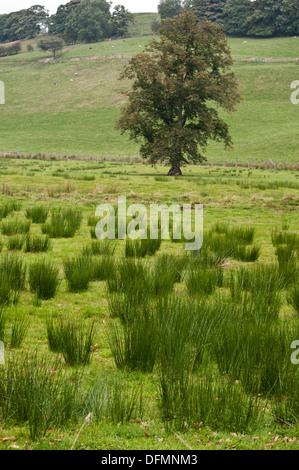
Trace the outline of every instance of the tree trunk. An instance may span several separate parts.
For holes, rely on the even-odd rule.
[[[169,170],[168,175],[169,176],[182,176],[182,173],[180,167],[176,167],[172,166],[173,167]]]

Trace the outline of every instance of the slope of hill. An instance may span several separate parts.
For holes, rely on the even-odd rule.
[[[134,13],[133,15],[134,19],[134,23],[129,26],[128,35],[131,36],[137,36],[148,35],[152,34],[152,29],[151,27],[154,20],[156,20],[160,21],[160,15],[156,13]]]
[[[6,104],[0,107],[0,152],[40,153],[67,155],[78,155],[133,156],[138,155],[138,145],[115,130],[115,123],[125,99],[120,92],[129,86],[129,82],[119,82],[119,74],[131,55],[141,51],[151,36],[67,47],[54,63],[50,55],[38,51],[22,53],[18,55],[0,59],[0,78],[6,85]],[[292,38],[270,39],[245,39],[229,39],[233,55],[238,59],[233,68],[238,78],[244,99],[237,112],[228,117],[234,142],[234,150],[227,152],[221,146],[211,142],[206,155],[213,160],[263,161],[267,160],[297,162],[299,158],[298,144],[299,108],[291,103],[291,83],[299,78],[299,69],[295,61],[278,63],[246,62],[246,57],[273,58],[294,58],[298,56],[298,39]]]

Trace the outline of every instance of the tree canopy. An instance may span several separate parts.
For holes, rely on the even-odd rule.
[[[35,37],[48,27],[48,32],[51,36],[56,35],[60,35],[68,42],[86,42],[97,41],[110,36],[122,36],[126,34],[128,29],[129,24],[133,21],[133,15],[122,5],[116,5],[111,12],[111,2],[105,0],[72,0],[66,4],[63,4],[58,7],[56,13],[50,16],[47,10],[42,5],[35,5],[29,8],[8,14],[0,15],[0,42],[8,42]]]
[[[205,160],[203,153],[210,139],[223,142],[226,147],[231,147],[232,141],[228,126],[219,115],[218,108],[231,112],[241,100],[235,75],[229,70],[232,60],[224,31],[218,26],[209,21],[198,22],[194,11],[185,11],[171,19],[163,20],[160,30],[160,39],[151,41],[143,52],[133,57],[125,68],[121,78],[132,80],[132,87],[127,93],[128,101],[116,126],[123,132],[128,132],[131,139],[141,143],[140,154],[151,163],[162,161],[171,166],[170,174],[181,174],[180,168],[183,164],[201,162]]]
[[[131,13],[122,5],[116,5],[112,14],[113,35],[117,35],[122,36],[126,34],[128,30],[128,26],[134,21],[132,13]]]
[[[55,36],[51,37],[49,36],[47,37],[42,39],[38,42],[38,46],[41,50],[46,51],[50,50],[53,54],[54,59],[55,59],[57,51],[61,50],[63,48],[64,42],[61,38]]]
[[[67,19],[65,31],[66,40],[73,42],[96,42],[100,39],[110,36],[112,33],[112,26],[110,14],[110,4],[104,0],[82,0],[71,12]]]
[[[265,37],[289,35],[295,35],[299,33],[299,0],[254,0],[252,7],[252,14],[247,19],[247,33],[248,35]]]
[[[199,20],[207,19],[215,23],[225,26],[228,35],[239,36],[267,37],[282,36],[289,36],[299,34],[299,0],[193,0],[185,0],[182,5],[185,9],[195,11]],[[172,17],[180,11],[178,5],[183,2],[179,0],[160,0],[159,11],[162,19]]]
[[[129,25],[133,20],[133,15],[122,5],[116,5],[111,12],[111,2],[107,0],[72,0],[65,4],[60,5],[55,14],[50,16],[44,6],[38,5],[12,13],[0,15],[0,43],[16,41],[35,37],[47,29],[50,35],[60,35],[68,43],[97,41],[111,36],[120,37],[127,34]],[[172,18],[185,9],[195,11],[199,20],[207,19],[225,27],[228,35],[260,37],[291,36],[299,35],[299,0],[180,0],[160,0],[158,7],[159,12],[162,19]],[[160,22],[156,19],[152,25],[152,30],[156,32]]]
[[[176,15],[180,12],[181,12],[183,8],[181,0],[161,0],[158,6],[158,11],[160,15],[161,19],[165,19],[174,17]]]
[[[133,15],[122,5],[116,5],[111,13],[110,9],[111,5],[109,1],[103,0],[74,0],[65,5],[61,5],[57,10],[56,14],[51,16],[49,23],[49,32],[52,34],[62,34],[67,42],[95,42],[102,39],[113,36],[122,36],[126,34],[129,25],[133,20]]]
[[[249,0],[227,0],[224,7],[223,12],[223,24],[225,25],[226,31],[228,35],[237,36],[246,36],[248,29],[248,21],[247,21],[253,10],[253,3]]]
[[[0,15],[0,42],[4,42],[9,41],[9,42],[27,38],[32,38],[41,32],[42,28],[46,26],[49,15],[48,11],[42,5],[34,5],[28,9],[24,9],[19,11],[4,15]]]
[[[287,36],[299,34],[299,0],[201,0],[186,0],[184,4],[185,8],[194,10],[199,20],[205,18],[214,22],[225,26],[227,34],[237,36],[269,37],[278,36]]]
[[[192,10],[196,11],[197,17],[201,20],[206,19],[219,24],[222,24],[223,16],[223,11],[226,1],[227,0],[185,0],[185,7]]]

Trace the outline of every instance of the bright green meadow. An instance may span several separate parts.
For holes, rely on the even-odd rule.
[[[40,154],[117,157],[138,156],[138,146],[114,128],[125,99],[121,92],[128,88],[129,82],[119,81],[120,73],[130,57],[142,50],[151,37],[143,36],[91,44],[66,47],[54,63],[50,54],[39,51],[28,52],[24,43],[22,54],[0,59],[0,79],[4,82],[6,90],[6,104],[0,108],[0,151],[23,154]],[[215,163],[226,161],[245,163],[251,162],[262,163],[270,158],[277,163],[297,163],[299,154],[297,142],[298,128],[298,106],[291,103],[291,83],[298,79],[298,61],[299,53],[298,38],[258,39],[231,38],[229,42],[235,62],[232,68],[237,77],[244,100],[236,112],[226,117],[230,126],[235,148],[229,151],[224,150],[221,144],[211,142],[205,155]],[[262,61],[271,58],[271,63]]]
[[[126,39],[66,47],[56,59],[36,49],[36,41],[23,42],[22,54],[0,59],[0,80],[5,83],[6,103],[0,107],[0,450],[70,450],[298,450],[299,437],[299,200],[298,145],[299,107],[291,103],[291,82],[299,79],[298,38],[255,39],[229,38],[234,60],[233,66],[244,100],[233,115],[227,116],[235,147],[229,152],[212,141],[207,150],[207,164],[182,167],[182,177],[167,177],[168,168],[160,163],[153,167],[140,159],[137,145],[114,129],[130,83],[118,81],[122,68],[132,56],[142,50],[150,39],[152,15],[139,14]],[[185,251],[188,233],[176,240],[172,215],[168,237],[163,237],[160,223],[157,239],[117,239],[121,223],[115,217],[116,240],[99,240],[96,236],[98,204],[112,204],[117,217],[118,196],[126,196],[127,206],[134,204],[180,205],[180,214],[194,222],[199,204],[203,211],[203,246],[197,251]],[[131,214],[126,221],[128,229],[135,223]],[[29,43],[35,47],[34,52],[26,52]]]
[[[184,169],[185,177],[166,178],[165,167],[115,162],[37,160],[2,158],[0,180],[2,194],[0,206],[1,213],[0,298],[1,303],[0,334],[6,347],[6,364],[0,366],[1,448],[6,449],[141,449],[296,449],[298,438],[298,365],[291,363],[291,342],[298,340],[298,213],[299,185],[297,171],[216,167],[195,167]],[[127,203],[204,204],[204,244],[199,254],[186,253],[182,241],[161,240],[154,244],[134,244],[121,240],[103,243],[94,237],[96,206],[104,202],[116,206],[119,194],[127,197]],[[71,211],[72,228],[65,211]],[[89,417],[79,436],[79,432],[87,416]]]

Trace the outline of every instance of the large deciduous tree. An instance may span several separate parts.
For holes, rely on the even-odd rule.
[[[236,79],[229,69],[232,64],[232,60],[224,31],[218,26],[208,21],[198,22],[194,11],[185,11],[171,19],[163,20],[160,30],[160,39],[151,41],[143,52],[133,57],[125,68],[121,78],[132,79],[132,87],[127,93],[128,101],[116,126],[124,133],[128,131],[130,138],[141,143],[140,154],[151,163],[162,161],[172,167],[168,174],[173,175],[181,174],[181,166],[186,163],[201,162],[206,159],[202,153],[206,148],[209,140],[223,141],[226,147],[231,147],[232,141],[228,126],[220,116],[218,106],[229,112],[234,111],[237,103],[241,101]]]

